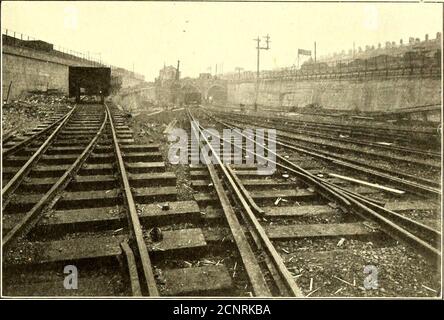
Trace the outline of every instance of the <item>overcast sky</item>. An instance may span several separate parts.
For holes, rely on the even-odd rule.
[[[149,81],[155,78],[163,64],[176,65],[176,60],[181,59],[181,68],[183,76],[195,76],[212,68],[213,74],[216,64],[226,72],[232,71],[238,66],[248,70],[256,70],[256,52],[253,37],[271,35],[271,51],[261,51],[261,69],[272,69],[296,64],[297,48],[313,49],[313,41],[317,42],[318,56],[337,51],[352,49],[354,41],[357,46],[384,44],[387,40],[399,42],[401,38],[407,43],[409,36],[424,38],[427,32],[432,39],[442,27],[442,4],[405,4],[275,3],[262,3],[142,2],[2,2],[2,29],[8,28],[77,51],[101,52],[103,60],[114,65],[121,66],[131,70],[134,62],[135,71],[144,74]]]

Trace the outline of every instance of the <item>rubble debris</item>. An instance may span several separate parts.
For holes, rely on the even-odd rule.
[[[46,119],[48,115],[57,111],[61,108],[71,108],[70,101],[67,96],[57,94],[33,93],[18,99],[13,100],[3,104],[2,109],[2,128],[4,132],[12,129],[17,130],[18,133],[22,133],[31,128],[37,125],[42,121]]]
[[[346,239],[344,238],[342,238],[338,241],[337,246],[339,247],[343,245]]]
[[[333,274],[333,278],[334,278],[344,283],[353,287],[355,286],[353,284],[349,282],[334,275]]]
[[[333,293],[335,294],[335,295],[341,292],[341,291],[345,288],[341,287]]]
[[[427,286],[423,285],[422,286],[422,287],[432,292],[437,293],[438,293],[438,291]]]
[[[395,194],[403,194],[406,192],[405,191],[381,185],[380,184],[370,183],[366,181],[361,180],[350,177],[345,176],[333,173],[328,173],[329,175],[330,176],[355,183],[363,185],[374,188],[383,190],[394,193]]]
[[[160,228],[159,227],[155,227],[150,231],[150,235],[151,239],[155,242],[161,241],[163,238],[163,234]]]
[[[124,228],[119,228],[115,230],[114,229],[113,234],[116,234],[122,231],[123,229]]]
[[[305,296],[308,297],[315,293],[316,292],[322,288],[320,287],[318,287],[318,288],[310,292]]]

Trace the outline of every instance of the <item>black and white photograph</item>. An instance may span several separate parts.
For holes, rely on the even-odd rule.
[[[266,300],[442,300],[442,199],[443,3],[423,1],[400,2],[196,1],[2,1],[1,6],[1,147],[1,254],[1,298],[12,300],[80,300],[84,299],[143,300],[168,300],[176,306],[168,314],[188,316],[274,314]],[[225,300],[218,308],[196,307],[202,299]],[[183,299],[197,304],[193,309],[178,302]],[[246,304],[256,299],[263,301],[251,308]]]

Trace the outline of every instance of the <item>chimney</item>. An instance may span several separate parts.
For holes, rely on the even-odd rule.
[[[403,46],[403,41],[404,40],[400,39],[400,46]]]
[[[425,34],[425,41],[428,41],[429,39],[429,35],[427,34]]]

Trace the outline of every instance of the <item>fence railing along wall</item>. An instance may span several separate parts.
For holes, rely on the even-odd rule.
[[[408,52],[401,56],[380,55],[366,59],[342,60],[331,61],[327,63],[323,62],[303,64],[299,69],[292,67],[279,70],[267,71],[261,71],[258,78],[262,80],[287,79],[301,80],[312,79],[378,79],[402,77],[441,77],[441,50],[437,50],[430,53],[420,52]],[[246,72],[226,74],[221,76],[221,78],[232,82],[256,81],[256,72],[246,71]]]

